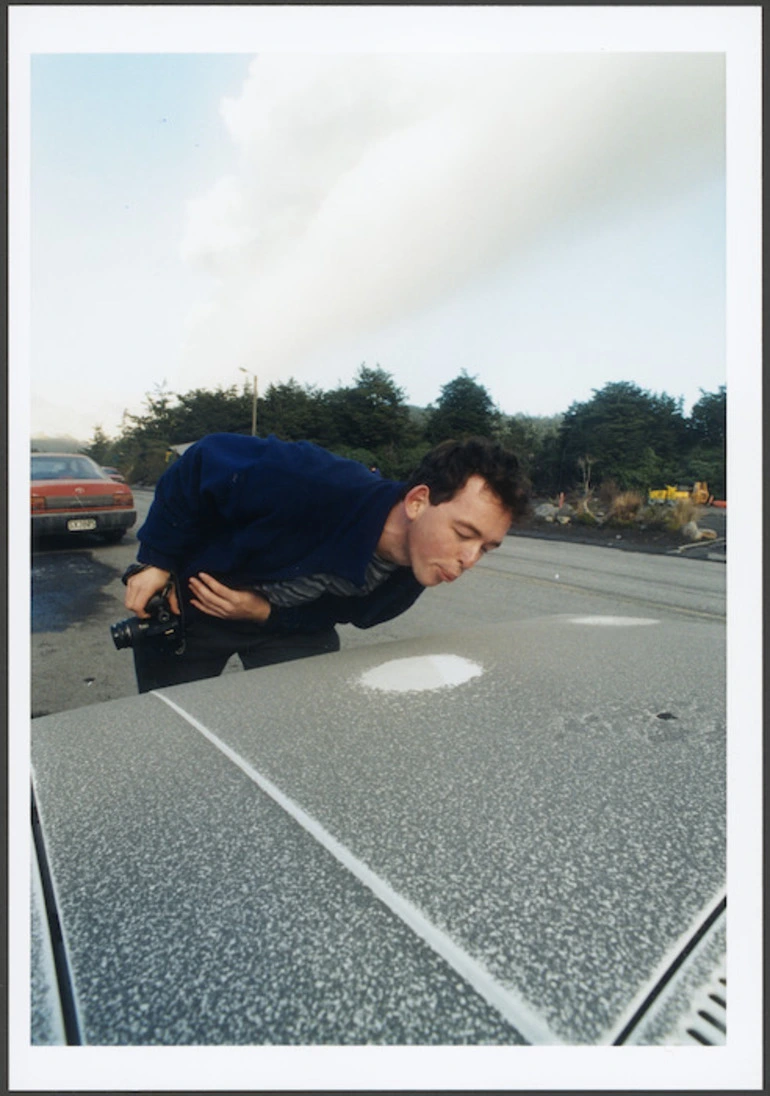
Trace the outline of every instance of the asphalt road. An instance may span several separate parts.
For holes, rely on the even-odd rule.
[[[340,628],[343,648],[418,637],[479,625],[562,615],[672,617],[694,623],[725,621],[726,568],[722,562],[679,556],[653,555],[522,537],[508,537],[503,545],[458,583],[426,592],[412,609],[397,619],[364,632],[346,624]],[[121,572],[136,558],[136,533],[152,500],[152,492],[136,490],[137,524],[120,545],[105,546],[95,538],[50,541],[33,554],[32,567],[31,706],[34,717],[135,694],[132,653],[114,649],[108,626],[125,617]],[[233,659],[226,672],[240,670],[240,664]],[[553,680],[559,682],[559,665],[553,664]]]

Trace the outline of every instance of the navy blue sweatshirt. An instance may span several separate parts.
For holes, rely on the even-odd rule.
[[[190,447],[160,478],[147,519],[137,534],[141,544],[137,559],[177,574],[184,600],[190,599],[186,579],[202,570],[232,587],[250,587],[262,581],[284,580],[320,573],[332,573],[361,586],[390,511],[403,495],[403,484],[373,474],[361,464],[337,456],[309,442],[284,442],[273,436],[264,439],[232,434],[211,434]],[[399,567],[384,583],[362,598],[325,594],[314,601],[290,608],[273,608],[268,622],[258,627],[271,631],[317,631],[345,621],[366,628],[398,615],[412,604],[423,590],[409,567]]]

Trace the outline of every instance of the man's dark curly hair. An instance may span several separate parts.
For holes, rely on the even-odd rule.
[[[473,436],[461,441],[446,440],[428,452],[407,481],[404,494],[416,485],[425,484],[430,488],[430,504],[438,505],[451,499],[462,489],[472,475],[480,475],[515,519],[526,513],[528,502],[528,484],[515,454],[500,444],[481,436]]]

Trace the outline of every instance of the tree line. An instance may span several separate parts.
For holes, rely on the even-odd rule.
[[[464,370],[441,388],[437,401],[424,409],[407,404],[405,394],[386,370],[361,364],[351,384],[327,390],[293,380],[270,384],[258,400],[257,435],[274,434],[286,440],[309,440],[397,479],[405,479],[430,447],[445,438],[483,435],[500,441],[517,452],[535,494],[546,495],[610,485],[618,490],[643,490],[668,483],[707,481],[714,496],[724,498],[726,453],[726,388],[702,393],[688,417],[683,414],[683,400],[647,391],[630,382],[610,382],[583,402],[573,402],[564,414],[541,416],[502,413],[484,385]],[[172,393],[163,385],[147,396],[142,414],[126,414],[118,437],[111,438],[98,426],[85,451],[99,463],[118,467],[132,483],[154,484],[174,454],[173,448],[214,432],[252,433],[253,397],[248,381],[241,387],[197,388],[183,394]]]

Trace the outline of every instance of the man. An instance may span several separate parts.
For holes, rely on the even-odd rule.
[[[126,608],[146,619],[148,600],[175,579],[180,594],[171,586],[168,603],[184,622],[184,648],[179,654],[148,638],[133,645],[139,692],[220,674],[231,655],[237,652],[245,669],[340,649],[335,624],[349,622],[364,629],[395,617],[410,607],[426,587],[453,581],[501,543],[513,520],[525,510],[526,495],[516,456],[485,438],[445,442],[429,452],[406,484],[374,476],[364,465],[337,456],[311,443],[213,433],[189,448],[161,477],[146,521],[139,531],[138,562],[126,571]]]

